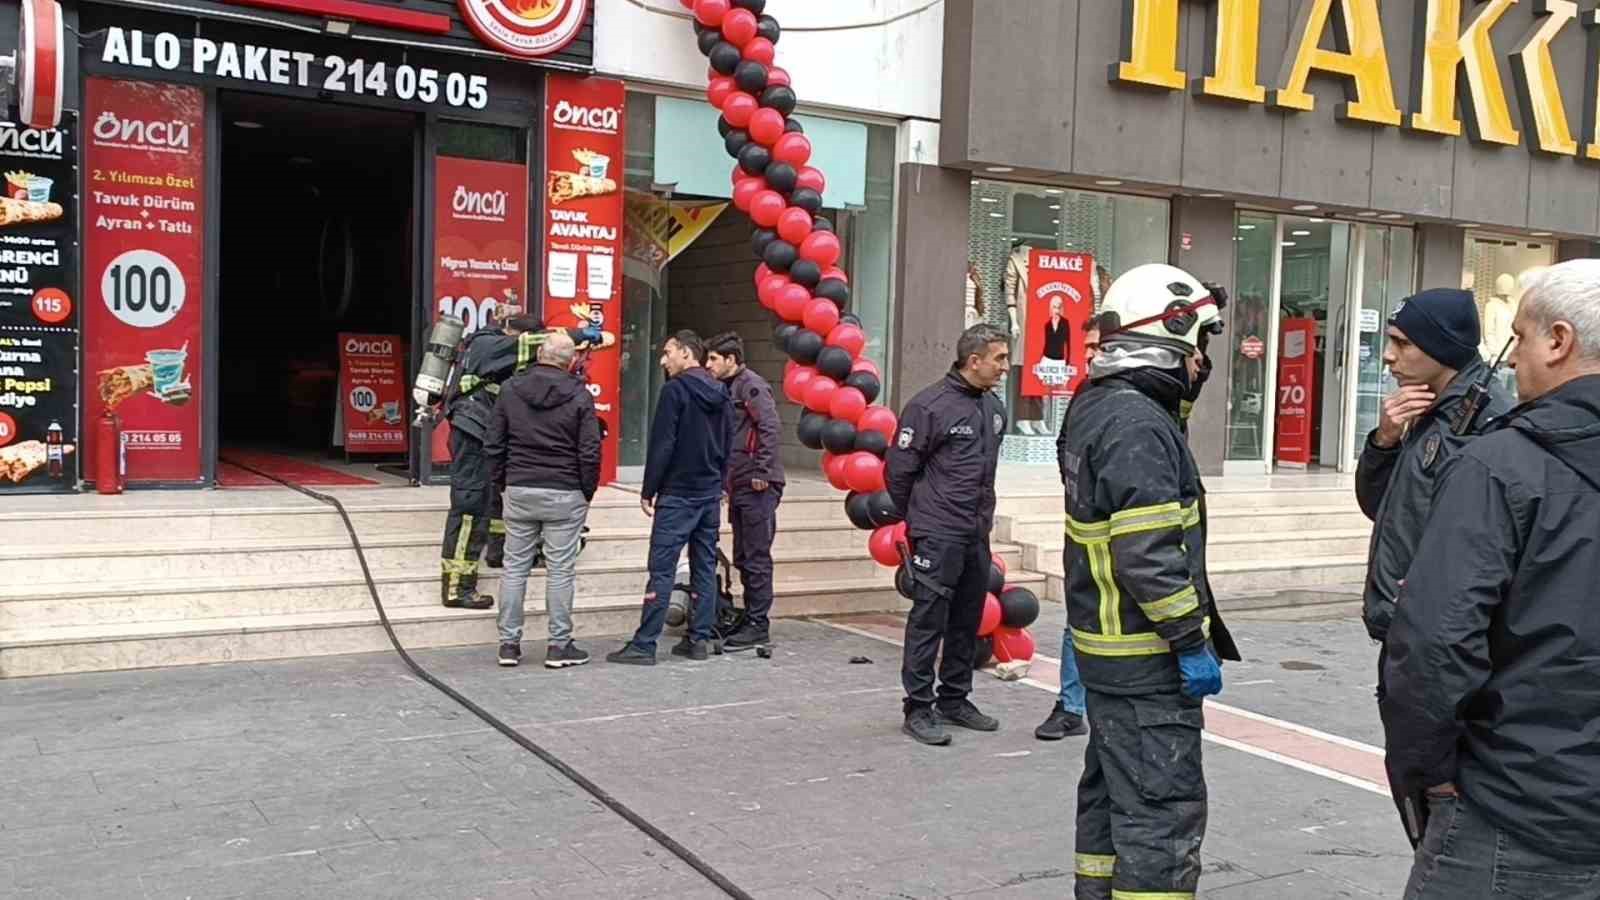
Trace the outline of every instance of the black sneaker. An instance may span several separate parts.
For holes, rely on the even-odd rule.
[[[486,610],[494,607],[494,600],[493,596],[474,593],[454,598],[449,598],[443,601],[444,607],[474,610]]]
[[[522,653],[520,643],[504,642],[499,645],[498,658],[498,665],[505,667],[515,667],[519,665]]]
[[[672,655],[687,658],[693,661],[704,661],[708,659],[710,654],[710,641],[693,641],[685,635],[671,650]]]
[[[937,708],[938,717],[948,723],[980,732],[994,732],[999,730],[999,720],[984,714],[969,700],[963,699],[958,706]]]
[[[654,666],[657,662],[655,653],[648,653],[634,646],[630,642],[618,650],[607,655],[606,659],[608,663],[645,666]]]
[[[1056,741],[1067,737],[1087,734],[1088,729],[1080,715],[1067,711],[1058,699],[1046,721],[1036,728],[1035,733],[1036,738],[1046,741]]]
[[[569,642],[563,646],[548,646],[546,658],[544,664],[546,668],[557,669],[582,665],[590,662],[590,655],[581,649],[574,643]]]
[[[951,735],[945,730],[932,709],[920,706],[907,711],[902,729],[903,732],[919,742],[931,746],[948,746],[952,740]]]
[[[769,632],[762,630],[746,627],[740,629],[723,641],[723,648],[725,652],[738,652],[752,649],[770,643]]]

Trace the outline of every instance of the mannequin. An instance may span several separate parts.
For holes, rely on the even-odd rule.
[[[1485,303],[1482,315],[1482,342],[1479,348],[1480,355],[1487,361],[1491,362],[1499,355],[1511,336],[1511,325],[1516,313],[1516,306],[1512,296],[1515,292],[1517,283],[1515,277],[1508,273],[1502,273],[1496,279],[1494,293]]]
[[[1013,364],[1009,379],[1014,391],[1020,391],[1028,309],[1031,246],[1021,239],[1012,242],[1012,248],[1007,262],[1003,281],[1004,293],[1013,340]],[[1043,405],[1040,398],[1026,397],[1017,392],[1014,405],[1017,432],[1027,435],[1047,434],[1048,430],[1040,421],[1043,417]]]
[[[982,290],[979,280],[979,275],[976,262],[969,260],[969,267],[966,273],[965,288],[964,328],[970,328],[982,321],[985,311]]]

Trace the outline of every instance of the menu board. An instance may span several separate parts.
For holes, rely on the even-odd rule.
[[[405,346],[400,336],[340,333],[340,409],[343,426],[342,443],[348,453],[403,453],[409,448],[405,376]]]
[[[68,111],[56,129],[38,129],[0,121],[0,494],[74,491],[78,485],[79,453],[77,395],[78,322],[75,235],[77,221],[76,114]]]

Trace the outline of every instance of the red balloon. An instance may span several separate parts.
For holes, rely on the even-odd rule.
[[[721,22],[721,29],[723,37],[735,46],[742,47],[757,35],[758,27],[758,21],[754,13],[747,9],[737,8],[726,13]]]
[[[900,565],[902,561],[895,540],[895,526],[884,526],[873,531],[869,538],[868,545],[869,552],[873,559],[881,565],[892,568]]]
[[[758,62],[766,66],[771,66],[775,60],[775,45],[769,40],[763,37],[756,37],[742,46],[742,55],[744,59]]]
[[[797,186],[812,189],[820,194],[825,192],[826,184],[826,179],[821,171],[811,166],[804,166],[798,169]]]
[[[861,450],[847,456],[845,472],[847,484],[852,491],[867,493],[874,493],[885,489],[883,471],[885,462],[872,454]]]
[[[721,107],[724,116],[730,124],[736,128],[742,129],[747,127],[753,115],[760,107],[756,98],[742,91],[736,90],[728,94]]]
[[[785,322],[802,323],[807,309],[813,299],[808,290],[802,285],[790,283],[778,292],[774,309]]]
[[[704,26],[710,28],[719,27],[730,10],[731,6],[731,0],[695,0],[693,8],[696,19]]]
[[[825,267],[824,271],[822,275],[822,279],[836,279],[848,285],[849,281],[847,274],[843,270],[836,267]]]
[[[769,86],[775,85],[780,86],[792,86],[790,74],[783,68],[774,66],[770,66],[768,72],[768,82]]]
[[[834,455],[824,452],[824,472],[830,484],[837,490],[848,490],[848,485],[845,479],[845,462],[847,457]]]
[[[797,366],[794,370],[787,372],[783,382],[784,395],[792,402],[799,404],[803,402],[806,389],[811,381],[817,374],[813,367],[803,366]]]
[[[767,264],[763,262],[757,265],[753,279],[755,283],[759,286],[760,282],[774,273]]]
[[[783,115],[775,109],[767,108],[761,108],[752,114],[748,127],[749,136],[763,146],[771,147],[775,142],[783,136],[785,124]]]
[[[869,359],[862,358],[855,361],[852,366],[851,373],[864,371],[870,373],[875,377],[881,378],[881,373],[876,364]]]
[[[695,0],[680,0],[681,3],[686,9],[693,10],[695,6]]]
[[[998,598],[993,594],[987,594],[984,601],[984,605],[977,634],[981,637],[986,637],[994,633],[996,629],[1000,627],[1002,618],[1002,609]]]
[[[803,309],[802,322],[807,329],[822,335],[828,334],[838,324],[840,315],[836,306],[829,300],[819,298],[809,302]]]
[[[777,224],[783,211],[788,207],[781,194],[769,189],[763,189],[751,199],[749,212],[750,218],[760,226],[764,228],[772,228]]]
[[[834,327],[827,335],[825,341],[826,345],[838,347],[849,353],[853,359],[859,356],[866,344],[866,334],[858,327],[845,322]]]
[[[1027,630],[1001,626],[993,632],[993,647],[995,658],[1002,663],[1017,661],[1028,661],[1032,659],[1036,649],[1034,640]]]
[[[910,526],[905,522],[901,522],[893,526],[896,544],[903,543],[909,545],[910,543],[908,530]]]
[[[1007,572],[1007,566],[1003,556],[997,552],[992,554],[991,559],[992,565],[998,568],[1004,577]],[[1006,587],[1009,589],[1009,585]]]
[[[845,386],[836,390],[830,403],[829,414],[831,418],[845,421],[854,425],[868,406],[865,397],[857,388]]]
[[[785,275],[771,274],[761,281],[757,289],[758,297],[762,305],[770,309],[776,309],[776,305],[783,289],[790,285],[792,281]]]
[[[707,88],[706,97],[712,105],[720,110],[730,95],[738,91],[736,80],[730,76],[724,76],[720,74],[711,80]]]
[[[799,251],[802,258],[810,260],[825,268],[832,266],[839,258],[842,252],[840,241],[835,233],[824,231],[814,231],[806,237],[800,246]]]
[[[811,379],[805,389],[804,404],[811,411],[823,414],[828,412],[833,394],[837,389],[837,383],[830,378],[819,374]]]
[[[734,186],[732,194],[732,201],[736,208],[747,213],[754,198],[766,189],[764,178],[757,176],[746,176],[737,182]]]
[[[788,133],[779,139],[772,148],[773,159],[798,167],[804,166],[810,159],[812,151],[812,144],[806,135],[799,133]],[[741,123],[735,122],[730,114],[728,121],[738,127],[744,127]],[[723,112],[727,116],[727,108]]]
[[[784,240],[792,244],[799,245],[812,232],[813,218],[811,214],[802,208],[791,206],[784,211],[780,217],[777,229],[780,236]]]
[[[859,431],[875,430],[891,441],[895,438],[898,425],[898,420],[894,411],[885,406],[875,405],[867,408],[858,419],[855,424]]]

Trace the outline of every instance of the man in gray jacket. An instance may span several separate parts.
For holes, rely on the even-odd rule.
[[[1371,638],[1385,641],[1402,583],[1414,556],[1431,508],[1435,482],[1447,463],[1493,419],[1505,413],[1513,404],[1499,383],[1487,378],[1489,369],[1478,353],[1480,326],[1473,294],[1461,289],[1429,289],[1406,299],[1389,320],[1384,361],[1401,387],[1383,402],[1379,426],[1368,436],[1355,479],[1357,498],[1364,513],[1374,522],[1363,602],[1363,618]],[[1470,388],[1486,382],[1490,393],[1469,421],[1464,421]],[[1382,696],[1382,651],[1378,694]]]

